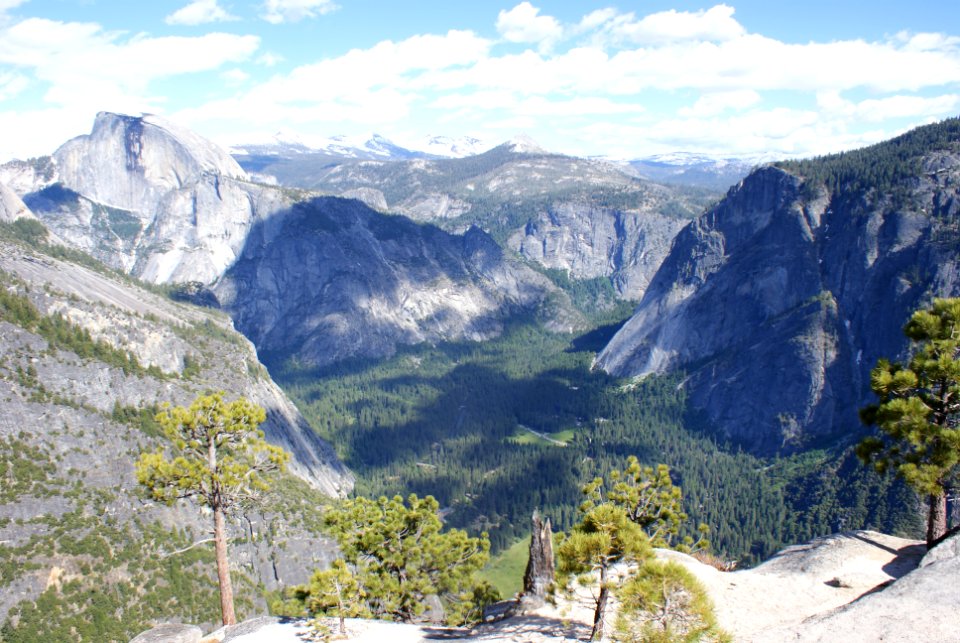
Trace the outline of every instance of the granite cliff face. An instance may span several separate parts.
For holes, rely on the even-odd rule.
[[[610,278],[616,292],[625,299],[639,300],[668,252],[673,238],[688,221],[677,217],[639,210],[621,210],[599,207],[588,204],[567,202],[548,207],[509,237],[508,246],[522,256],[547,268],[566,271],[571,278],[581,280],[603,277]]]
[[[35,218],[34,216],[15,192],[2,183],[0,183],[0,222],[12,222],[22,217]]]
[[[254,228],[239,259],[216,286],[214,293],[234,318],[238,328],[254,341],[261,353],[275,356],[292,355],[307,363],[324,364],[352,356],[380,357],[392,354],[398,345],[451,340],[483,340],[499,334],[504,321],[511,315],[533,313],[557,330],[572,331],[582,323],[561,292],[539,273],[507,259],[489,235],[475,228],[460,236],[401,217],[379,214],[357,201],[328,197],[298,203],[288,212]]]
[[[857,411],[869,398],[869,372],[879,357],[902,358],[908,345],[900,330],[911,312],[932,298],[960,295],[960,233],[960,157],[957,134],[950,135],[940,150],[928,149],[895,161],[903,176],[886,189],[869,188],[837,170],[845,184],[803,178],[819,171],[816,161],[792,169],[760,168],[729,192],[723,201],[681,231],[633,316],[596,359],[597,366],[620,376],[640,376],[683,369],[693,405],[704,412],[708,424],[717,434],[764,454],[800,448],[822,437],[857,430]],[[866,151],[881,156],[906,146],[896,141]]]
[[[507,255],[482,231],[468,228],[456,234],[372,211],[357,200],[318,199],[314,193],[251,182],[228,153],[192,133],[154,116],[132,117],[101,112],[91,134],[67,142],[49,159],[8,163],[0,169],[0,178],[24,193],[24,201],[59,238],[117,268],[153,283],[200,282],[206,302],[225,307],[260,351],[290,355],[318,364],[353,356],[391,355],[398,344],[492,337],[500,332],[503,321],[515,314],[536,314],[558,331],[580,328],[581,320],[562,293],[545,277]]]
[[[75,616],[90,623],[98,609],[108,609],[111,622],[135,626],[157,609],[157,615],[190,617],[203,613],[215,598],[203,548],[184,556],[170,553],[205,537],[210,519],[186,501],[169,508],[145,501],[139,494],[132,464],[138,455],[163,444],[150,420],[161,403],[187,404],[204,391],[224,389],[230,399],[242,395],[267,409],[266,438],[292,452],[291,470],[314,487],[288,476],[284,488],[314,502],[349,492],[354,479],[327,444],[318,439],[257,359],[253,346],[236,331],[223,313],[172,301],[88,263],[57,259],[10,236],[0,237],[0,453],[0,564],[0,622],[13,610],[19,620],[31,617],[20,609],[46,592],[49,604],[71,604],[69,614],[42,616],[62,625]],[[242,575],[268,587],[306,581],[312,568],[331,555],[332,545],[294,517],[278,523],[276,517],[301,501],[274,498],[265,510],[251,510],[231,521],[234,561]],[[163,590],[173,582],[192,588],[194,605],[164,606]],[[261,600],[241,584],[243,600]],[[86,600],[93,588],[104,601],[90,603]]]
[[[252,184],[237,163],[223,150],[191,132],[156,116],[132,117],[103,112],[97,115],[92,132],[63,144],[49,159],[7,163],[0,171],[0,178],[12,186],[45,224],[62,239],[114,267],[154,283],[193,281],[212,283],[233,263],[254,221],[290,204],[290,200],[283,192]]]
[[[530,141],[517,140],[468,158],[367,161],[296,154],[239,155],[242,166],[262,177],[263,172],[284,185],[320,190],[337,195],[361,200],[375,210],[399,213],[418,221],[432,223],[448,231],[461,233],[473,226],[481,228],[526,259],[548,268],[567,271],[572,279],[609,278],[619,296],[629,299],[639,299],[673,238],[686,221],[697,214],[718,194],[707,190],[662,186],[637,178],[628,169],[612,163],[547,153]]]

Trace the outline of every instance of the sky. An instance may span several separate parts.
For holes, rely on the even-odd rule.
[[[270,142],[277,135],[315,145],[334,135],[361,136],[376,133],[413,149],[428,135],[472,136],[493,146],[523,133],[554,153],[630,159],[675,152],[771,158],[809,156],[859,147],[888,138],[921,124],[960,114],[960,3],[949,1],[840,0],[691,2],[517,1],[255,0],[0,0],[0,161],[49,154],[69,138],[89,132],[98,111],[159,114],[223,145]]]

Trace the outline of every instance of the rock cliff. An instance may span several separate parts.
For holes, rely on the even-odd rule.
[[[567,271],[572,279],[610,278],[618,295],[628,299],[639,299],[676,233],[689,218],[698,214],[718,193],[657,185],[638,178],[622,167],[608,162],[552,154],[523,141],[508,143],[469,158],[399,161],[359,161],[299,154],[240,156],[241,163],[251,171],[271,173],[281,184],[319,190],[341,196],[360,199],[376,210],[402,214],[418,221],[432,223],[452,232],[462,232],[475,225],[527,259],[548,268]]]
[[[35,218],[17,194],[1,182],[0,185],[0,222],[12,222],[22,217]]]
[[[857,409],[870,398],[868,373],[879,357],[902,358],[908,345],[900,330],[911,312],[931,298],[960,295],[960,155],[955,123],[930,127],[947,130],[933,147],[924,143],[925,130],[862,152],[860,169],[845,169],[851,157],[758,169],[728,193],[723,201],[681,230],[633,316],[598,356],[595,365],[619,376],[640,376],[683,369],[693,406],[705,413],[707,425],[721,437],[743,444],[756,453],[768,454],[805,446],[822,437],[857,429]],[[856,173],[887,166],[898,168],[896,181],[880,188]],[[834,178],[826,181],[819,175],[831,172]]]
[[[668,252],[673,238],[688,221],[681,218],[643,210],[620,210],[595,206],[588,203],[564,202],[541,210],[523,227],[509,237],[508,246],[519,254],[548,268],[566,271],[572,279],[610,278],[616,292],[625,299],[639,300]]]
[[[298,502],[345,494],[352,486],[352,477],[329,446],[316,437],[290,401],[270,379],[248,340],[236,333],[223,313],[169,300],[62,248],[33,248],[10,236],[12,226],[0,229],[0,399],[0,480],[0,622],[11,612],[22,626],[35,626],[31,603],[43,594],[48,605],[70,605],[66,613],[42,615],[49,627],[68,627],[74,622],[98,623],[98,610],[110,612],[110,623],[134,626],[154,613],[189,618],[204,612],[214,597],[203,547],[183,555],[171,553],[205,537],[211,525],[194,504],[185,503],[169,508],[148,503],[139,495],[132,465],[139,453],[162,445],[151,419],[160,403],[187,404],[205,390],[224,389],[230,398],[242,395],[267,409],[266,438],[292,452],[291,469],[319,492],[288,476],[283,484],[292,497],[274,499],[267,510],[248,512],[231,523],[234,562],[242,576],[269,587],[305,581],[314,565],[328,557],[333,546],[304,526]],[[195,605],[168,606],[163,595],[172,582],[191,592]],[[239,591],[244,601],[261,600],[242,583]],[[275,519],[292,505],[297,509],[281,523]],[[85,598],[94,587],[102,600],[89,603]],[[66,640],[51,630],[48,640]]]
[[[25,202],[58,237],[114,267],[153,283],[197,282],[208,288],[198,294],[216,306],[212,292],[262,352],[297,355],[307,362],[324,363],[354,356],[390,355],[399,344],[493,337],[510,316],[536,314],[554,329],[569,331],[582,325],[567,298],[548,279],[505,253],[482,231],[468,228],[457,234],[373,211],[354,200],[322,199],[305,191],[254,183],[225,151],[161,118],[100,113],[90,134],[66,142],[51,158],[9,163],[0,168],[0,178],[23,192]],[[369,196],[369,189],[357,188],[355,196]]]
[[[404,218],[377,213],[357,201],[327,197],[298,203],[286,213],[253,228],[239,259],[214,289],[222,305],[235,318],[237,327],[255,342],[262,354],[278,357],[290,354],[307,363],[324,364],[352,356],[379,357],[392,354],[398,345],[454,340],[482,340],[499,334],[507,317],[532,311],[558,330],[571,331],[582,322],[572,311],[561,292],[541,274],[508,259],[490,236],[475,228],[460,236]]]
[[[0,171],[0,178],[16,189],[30,208],[59,237],[110,265],[154,283],[193,281],[212,283],[233,263],[254,221],[290,204],[290,200],[282,191],[264,188],[248,181],[247,175],[225,151],[193,133],[157,116],[133,117],[103,112],[98,114],[91,133],[66,142],[50,158],[8,163]]]

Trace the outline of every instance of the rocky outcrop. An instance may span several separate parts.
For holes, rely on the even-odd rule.
[[[583,280],[601,277],[610,278],[618,294],[625,299],[639,300],[670,248],[671,242],[687,220],[650,211],[635,210],[625,211],[595,206],[588,203],[564,202],[554,206],[550,205],[509,238],[508,245],[519,254],[548,268],[566,271],[572,279]]]
[[[880,591],[869,593],[833,611],[811,617],[798,624],[782,627],[759,633],[750,640],[759,643],[789,640],[807,643],[825,643],[839,640],[864,643],[881,640],[900,641],[948,641],[957,639],[958,619],[956,609],[960,596],[960,586],[955,582],[960,569],[960,559],[956,556],[958,536],[952,542],[947,540],[945,550],[938,555],[936,549],[932,550],[923,559],[918,568],[899,578]]]
[[[131,640],[130,643],[199,643],[203,635],[202,631],[198,626],[179,624],[161,624],[141,633]]]
[[[250,342],[237,333],[224,313],[175,302],[107,271],[54,258],[20,244],[0,240],[0,401],[0,463],[5,481],[0,489],[0,539],[6,572],[0,582],[0,622],[21,601],[32,601],[49,588],[78,610],[85,609],[76,594],[90,591],[92,581],[126,620],[137,602],[171,579],[156,581],[171,572],[180,584],[213,568],[196,569],[189,554],[175,553],[210,532],[209,517],[187,502],[168,507],[147,501],[139,491],[133,465],[139,454],[163,446],[151,417],[162,403],[185,405],[207,390],[226,390],[229,399],[242,395],[266,409],[268,418],[262,426],[268,440],[293,453],[290,469],[323,494],[288,476],[284,488],[319,502],[320,496],[341,496],[352,488],[352,476],[325,442],[319,440],[293,405],[268,376]],[[250,509],[230,520],[232,561],[246,577],[269,588],[306,581],[314,567],[329,559],[334,545],[301,525],[294,513],[278,523],[277,512],[289,511],[289,499],[272,499],[267,509]],[[26,299],[48,326],[35,325],[18,302]],[[198,614],[171,610],[168,617]],[[202,587],[216,587],[208,577]]]
[[[925,571],[917,566],[926,551],[923,543],[869,531],[857,531],[836,534],[786,548],[755,568],[733,572],[721,572],[684,554],[666,550],[657,550],[658,557],[677,561],[693,573],[705,588],[713,604],[720,627],[736,641],[752,642],[813,641],[947,641],[943,633],[956,627],[954,602],[937,605],[932,601],[951,595],[954,601],[957,593],[947,575],[939,577],[943,587],[938,593],[921,587]],[[926,602],[926,607],[919,608],[920,601]]]
[[[544,321],[562,331],[576,328],[581,321],[564,303],[564,297],[545,277],[506,258],[497,244],[478,228],[459,236],[400,217],[380,214],[355,201],[335,198],[319,198],[293,205],[290,211],[253,228],[239,260],[216,286],[215,293],[242,332],[252,339],[262,354],[277,357],[294,354],[305,363],[324,364],[351,356],[378,357],[392,354],[398,345],[461,339],[481,340],[498,335],[510,314],[539,310]]]
[[[26,217],[31,219],[35,218],[33,214],[16,194],[4,184],[0,182],[0,222],[12,222],[20,218]]]
[[[908,181],[909,199],[871,191],[828,190],[776,166],[759,169],[731,191],[723,201],[681,231],[631,319],[600,354],[595,364],[613,374],[640,377],[677,370],[684,372],[692,406],[703,412],[709,429],[762,455],[795,449],[858,425],[856,410],[869,400],[869,371],[879,357],[901,358],[908,345],[900,329],[912,311],[933,296],[956,296],[960,291],[957,220],[960,209],[960,157],[955,154],[930,152],[922,162],[924,169]]]

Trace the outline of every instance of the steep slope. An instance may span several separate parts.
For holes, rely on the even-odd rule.
[[[139,453],[161,445],[152,417],[161,403],[185,404],[209,389],[225,389],[231,398],[242,394],[268,410],[263,428],[268,440],[292,451],[291,469],[316,489],[287,475],[282,483],[286,496],[272,499],[268,511],[250,511],[231,523],[242,610],[249,611],[260,599],[256,587],[304,581],[317,560],[327,557],[332,547],[308,527],[309,507],[350,490],[353,478],[326,444],[317,439],[293,405],[266,374],[249,342],[234,331],[224,314],[176,302],[146,290],[63,248],[32,248],[15,238],[16,228],[0,226],[0,492],[0,622],[12,616],[2,632],[5,640],[68,640],[70,626],[94,627],[96,640],[124,640],[151,618],[179,616],[212,622],[217,614],[209,546],[172,554],[207,535],[209,521],[190,503],[168,508],[144,501],[138,494],[132,464]],[[172,591],[190,591],[183,603],[171,600]],[[276,518],[289,513],[282,525]]]
[[[759,169],[730,191],[723,201],[680,232],[634,315],[597,358],[596,365],[617,376],[640,376],[684,369],[693,406],[703,411],[712,430],[763,455],[805,446],[822,437],[857,429],[856,409],[868,399],[869,371],[880,356],[901,357],[907,347],[900,329],[911,311],[935,296],[956,296],[960,290],[960,122],[956,119],[914,131],[890,142],[844,155]]]
[[[284,192],[251,184],[245,173],[225,151],[189,131],[156,116],[133,117],[104,112],[97,115],[91,134],[68,141],[48,159],[7,163],[0,171],[0,178],[16,189],[26,203],[59,237],[110,265],[154,283],[192,281],[213,282],[233,263],[253,222],[292,202]]]
[[[490,236],[475,228],[462,235],[452,235],[433,226],[417,224],[405,218],[381,214],[354,200],[319,198],[297,204],[289,211],[252,230],[241,257],[214,289],[219,300],[236,321],[238,328],[254,341],[261,353],[275,357],[292,356],[306,363],[325,364],[351,356],[380,357],[393,354],[397,345],[456,340],[481,340],[500,334],[503,322],[512,315],[534,313],[552,328],[568,332],[583,324],[561,292],[539,273],[508,260]]]
[[[240,157],[241,164],[250,171],[269,174],[283,184],[359,199],[375,209],[403,214],[417,221],[430,222],[456,233],[477,225],[527,259],[549,268],[567,271],[572,279],[610,278],[619,296],[638,300],[677,231],[688,218],[699,213],[716,196],[714,192],[661,186],[637,178],[616,164],[547,153],[531,141],[518,139],[478,155],[459,159],[396,161],[355,161],[293,155]]]
[[[35,218],[24,203],[12,190],[2,183],[0,183],[0,222],[12,222],[22,217]]]
[[[415,225],[404,219],[376,214],[357,202],[303,201],[312,195],[303,191],[254,183],[224,150],[173,124],[153,116],[132,117],[101,112],[91,133],[63,144],[51,158],[9,163],[0,168],[0,178],[24,193],[25,203],[62,239],[117,268],[154,283],[198,282],[202,286],[211,286],[260,350],[290,355],[303,351],[304,360],[322,362],[353,356],[378,356],[392,353],[397,344],[493,336],[503,320],[513,315],[539,311],[554,328],[568,330],[581,324],[565,297],[542,275],[505,256],[480,233],[459,237]],[[219,305],[209,289],[193,289],[207,304]],[[288,255],[293,242],[300,254]]]

